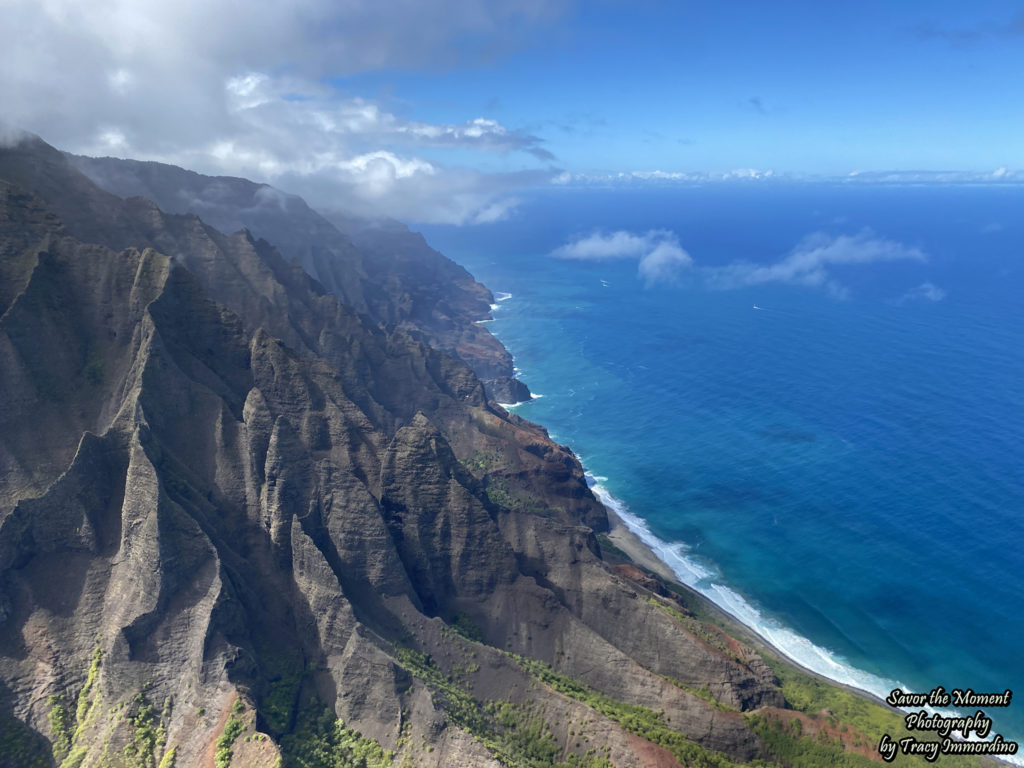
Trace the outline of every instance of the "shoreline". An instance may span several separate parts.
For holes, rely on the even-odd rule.
[[[636,564],[684,590],[702,605],[705,610],[719,621],[728,625],[730,629],[738,638],[761,650],[768,651],[781,662],[829,684],[889,708],[883,698],[869,691],[828,677],[795,661],[761,635],[753,628],[744,623],[706,596],[682,582],[672,570],[628,525],[610,506],[602,502],[608,516],[610,529],[607,535],[610,541]]]
[[[595,475],[574,452],[587,478],[587,484],[605,510],[609,523],[606,535],[611,544],[629,561],[666,582],[674,590],[682,590],[703,612],[702,620],[709,621],[756,650],[764,652],[780,664],[838,690],[880,706],[887,711],[902,716],[910,710],[890,706],[884,698],[893,690],[908,690],[904,684],[895,679],[887,679],[855,666],[774,619],[761,613],[761,609],[721,581],[718,574],[686,556],[687,547],[662,540],[652,533],[643,519],[633,514],[624,503],[613,497],[603,485],[608,478]],[[993,765],[1024,765],[1020,758],[986,754],[982,759]],[[502,406],[509,411],[531,401]],[[543,422],[528,413],[519,415],[537,423]],[[799,656],[806,656],[818,669],[801,660]],[[833,670],[844,677],[831,677],[828,670]],[[512,298],[512,294],[502,294],[501,302]],[[489,329],[500,342],[504,343],[493,329]],[[680,572],[672,566],[677,561]],[[730,607],[739,608],[735,614]]]
[[[814,678],[879,705],[893,712],[906,712],[910,710],[890,706],[883,698],[872,692],[829,677],[805,666],[791,658],[752,628],[695,589],[683,583],[667,564],[630,528],[627,522],[599,497],[607,513],[609,524],[608,539],[635,564],[659,576],[679,588],[701,604],[702,608],[718,622],[726,625],[730,633],[758,650],[769,652],[780,662]],[[1013,766],[1021,764],[1017,759],[999,755],[985,755],[980,758],[989,761],[994,766]]]

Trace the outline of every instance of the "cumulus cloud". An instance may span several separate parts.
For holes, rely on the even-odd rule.
[[[554,250],[551,255],[557,258],[584,260],[638,259],[638,273],[648,285],[660,282],[670,282],[675,280],[681,271],[692,266],[692,258],[680,245],[676,234],[667,230],[651,230],[641,235],[621,230],[606,234],[598,232],[571,241]]]
[[[313,204],[351,205],[391,214],[392,195],[399,194],[407,217],[428,221],[440,213],[429,180],[440,189],[457,187],[462,193],[462,222],[496,217],[523,178],[517,174],[478,174],[448,167],[437,155],[437,149],[527,155],[533,163],[552,160],[540,138],[481,114],[466,114],[453,123],[417,121],[378,101],[359,97],[346,90],[345,76],[379,69],[422,68],[439,70],[512,50],[564,10],[564,4],[532,0],[442,0],[428,4],[412,0],[354,0],[341,4],[325,0],[302,0],[297,4],[256,0],[243,8],[221,0],[183,0],[173,3],[128,3],[110,0],[84,4],[67,0],[5,0],[0,36],[0,101],[8,123],[38,133],[58,147],[82,154],[127,156],[182,164],[206,173],[233,173],[280,185],[287,178],[303,180],[302,195],[318,189],[325,195]],[[422,213],[411,199],[421,193]]]
[[[843,235],[834,237],[823,233],[812,234],[805,238],[787,255],[777,262],[765,265],[748,262],[739,262],[720,268],[709,269],[706,276],[713,287],[727,289],[771,283],[791,284],[824,289],[837,298],[848,298],[848,289],[832,275],[835,266],[864,265],[879,262],[902,260],[926,261],[926,254],[916,247],[908,247],[896,241],[877,237],[868,230],[853,236]]]
[[[683,271],[691,271],[708,289],[727,290],[774,283],[801,286],[823,290],[838,300],[849,298],[849,291],[835,275],[835,269],[904,260],[926,262],[928,256],[920,249],[878,236],[867,229],[855,235],[832,236],[822,233],[809,235],[781,259],[770,263],[739,261],[720,267],[698,267],[688,252],[682,248],[675,233],[668,230],[650,230],[641,234],[619,230],[611,232],[598,232],[574,238],[551,252],[551,256],[567,260],[602,261],[634,258],[638,264],[638,274],[648,284],[675,281]],[[897,303],[913,300],[941,301],[947,295],[944,290],[930,282],[925,282],[902,297]]]
[[[926,301],[937,302],[941,301],[947,296],[947,292],[929,281],[927,281],[904,294],[897,302],[901,304],[910,301]]]
[[[621,230],[608,234],[597,232],[562,245],[551,254],[557,258],[595,260],[625,258],[637,258],[650,251],[652,239],[668,234],[662,231],[651,231],[644,235],[635,235],[629,232]]]

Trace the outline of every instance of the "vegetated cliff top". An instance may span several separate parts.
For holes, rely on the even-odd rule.
[[[895,728],[885,712],[786,669],[708,621],[703,601],[624,562],[598,540],[609,524],[570,451],[494,403],[456,341],[474,325],[483,289],[424,246],[403,250],[410,236],[393,227],[379,242],[365,230],[353,242],[291,197],[268,223],[248,211],[263,187],[241,180],[212,180],[165,166],[94,161],[122,173],[123,192],[145,191],[165,202],[221,184],[228,189],[207,212],[229,233],[191,213],[167,212],[147,197],[120,197],[95,185],[77,168],[90,165],[32,138],[0,150],[0,766],[522,766],[821,765],[866,764],[882,728]],[[426,294],[414,294],[424,268],[439,275]],[[425,304],[431,291],[445,307],[445,322]]]

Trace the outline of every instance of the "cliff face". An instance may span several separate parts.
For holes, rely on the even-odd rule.
[[[526,386],[514,381],[511,356],[495,338],[475,321],[487,318],[493,295],[464,269],[428,246],[421,236],[392,220],[372,221],[339,217],[332,223],[308,207],[302,199],[265,185],[230,177],[210,177],[161,163],[68,156],[69,161],[102,189],[124,198],[139,196],[152,200],[167,213],[192,213],[226,235],[244,229],[274,244],[287,261],[294,261],[348,306],[378,322],[419,332],[426,343],[467,363],[482,380],[489,394],[499,402],[509,403],[530,399]]]
[[[698,621],[650,579],[607,566],[595,536],[609,525],[574,456],[539,428],[494,406],[469,366],[429,344],[431,317],[379,325],[367,297],[371,281],[366,253],[323,251],[337,296],[247,230],[226,234],[190,214],[170,214],[144,198],[121,199],[92,185],[64,156],[36,139],[0,151],[0,765],[159,766],[344,765],[718,765],[769,756],[744,712],[784,703],[777,681],[756,652]],[[479,289],[461,286],[453,304]]]

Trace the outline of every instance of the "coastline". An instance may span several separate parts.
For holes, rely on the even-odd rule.
[[[635,515],[603,485],[608,478],[596,475],[583,464],[588,486],[605,509],[609,522],[608,541],[636,565],[657,576],[674,587],[682,590],[701,606],[704,613],[729,633],[787,665],[819,680],[886,706],[884,700],[891,690],[906,687],[897,680],[887,680],[852,666],[826,649],[765,616],[742,596],[722,582],[713,571],[689,558],[670,542],[663,541],[650,531],[645,521]],[[543,396],[531,392],[531,400],[499,405],[510,412]],[[508,292],[495,292],[498,301],[505,302],[514,296]],[[493,329],[487,329],[506,349],[505,344]],[[492,303],[491,319],[500,306]],[[518,368],[514,377],[518,379]]]
[[[780,661],[820,680],[849,692],[866,698],[874,703],[888,706],[882,698],[871,692],[830,678],[800,664],[786,655],[754,630],[695,589],[683,583],[672,570],[628,525],[609,505],[605,504],[610,526],[607,536],[615,546],[628,556],[635,564],[652,572],[685,591],[695,600],[699,602],[706,611],[720,622],[728,625],[732,633],[759,650],[768,651]]]
[[[614,545],[624,552],[635,563],[657,574],[668,581],[682,585],[667,564],[658,558],[654,551],[643,542],[636,533],[632,531],[621,517],[607,505],[603,505],[608,515],[610,529],[607,535]],[[690,590],[695,595],[700,594]]]
[[[881,706],[892,712],[908,712],[912,709],[890,707],[883,697],[872,692],[829,677],[799,663],[743,622],[709,598],[690,586],[683,583],[673,571],[609,504],[605,502],[598,496],[606,510],[609,522],[608,540],[636,565],[657,575],[676,587],[685,591],[718,624],[739,639],[760,651],[768,653],[780,663],[827,684]],[[1017,766],[1022,764],[1019,758],[999,755],[980,755],[983,762],[993,766]]]
[[[664,581],[671,591],[684,594],[688,605],[698,605],[702,620],[715,624],[786,668],[810,677],[829,687],[877,705],[900,718],[909,710],[889,706],[884,699],[894,689],[915,690],[897,678],[887,678],[858,667],[824,646],[819,646],[770,615],[734,588],[730,587],[714,565],[689,556],[689,549],[684,543],[661,539],[648,528],[646,521],[634,514],[627,504],[614,497],[604,485],[609,480],[584,464],[583,468],[592,491],[605,508],[610,530],[601,537],[619,551],[610,557],[612,565],[628,561]],[[1024,765],[1019,758],[989,755],[986,759],[997,765]],[[526,409],[517,414],[543,425],[545,420]],[[504,344],[498,328],[492,325],[489,329]],[[510,410],[526,403],[504,406]]]

